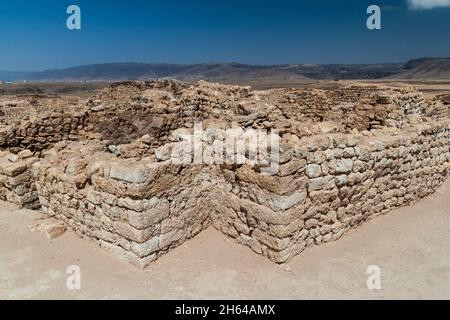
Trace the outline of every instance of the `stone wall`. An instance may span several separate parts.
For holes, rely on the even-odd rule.
[[[6,126],[0,129],[0,147],[9,149],[14,152],[27,149],[37,152],[50,148],[54,143],[65,140],[77,141],[79,130],[83,129],[84,113],[69,114],[61,113],[53,113],[51,114],[45,114],[33,119],[25,121],[16,126]]]
[[[289,133],[302,137],[323,133],[320,127],[324,122],[333,122],[333,132],[350,132],[376,129],[386,126],[401,128],[409,115],[418,115],[440,119],[449,115],[450,106],[433,96],[429,97],[413,89],[396,89],[380,86],[351,86],[333,90],[305,89],[277,89],[262,91],[252,91],[249,87],[215,84],[201,81],[191,86],[172,81],[119,82],[104,89],[85,102],[74,98],[39,96],[25,96],[0,98],[0,149],[7,149],[14,152],[27,149],[37,152],[50,148],[54,143],[64,140],[82,140],[92,138],[100,138],[112,145],[128,144],[145,135],[149,136],[148,142],[151,147],[158,147],[168,142],[172,131],[183,127],[191,129],[195,121],[221,121],[229,124],[236,122],[243,127],[262,128],[277,128],[282,134]]]
[[[31,151],[27,150],[21,152],[17,155],[6,152],[0,152],[0,199],[6,201],[13,203],[21,207],[32,209],[36,209],[40,207],[39,201],[32,175],[31,166],[39,159],[32,157]]]
[[[58,144],[34,167],[38,194],[44,212],[65,222],[78,233],[97,240],[102,247],[140,267],[144,267],[165,253],[201,231],[211,223],[214,227],[276,263],[282,263],[310,246],[338,239],[349,229],[396,207],[407,205],[433,192],[448,176],[450,157],[449,145],[450,129],[448,121],[431,121],[422,124],[405,126],[401,131],[385,130],[374,131],[368,137],[361,134],[318,136],[300,140],[291,136],[283,137],[280,157],[281,165],[276,176],[260,174],[257,168],[248,164],[233,166],[175,165],[169,160],[157,162],[152,159],[120,159],[107,152],[104,142]]]
[[[0,198],[27,208],[41,207],[42,212],[63,222],[81,236],[97,241],[103,248],[139,267],[144,267],[210,225],[276,263],[283,263],[308,247],[340,238],[347,230],[399,206],[408,205],[434,191],[448,177],[450,158],[449,105],[437,98],[408,89],[396,89],[373,86],[355,86],[334,90],[280,89],[254,92],[246,87],[230,86],[203,82],[190,86],[171,81],[116,83],[83,103],[55,98],[9,98],[0,105],[0,148],[8,150],[0,153]],[[279,168],[271,175],[261,171],[268,168],[247,159],[242,163],[175,164],[173,151],[185,135],[192,135],[195,122],[202,121],[203,129],[227,129],[235,125],[242,129],[263,129],[280,139],[279,153]],[[202,138],[204,148],[214,146],[223,136],[215,133]],[[176,159],[187,156],[182,151]]]
[[[8,150],[14,153],[24,150],[30,150],[39,155],[40,152],[51,147],[54,143],[65,140],[77,140],[84,126],[86,110],[77,99],[64,99],[56,97],[40,96],[25,96],[23,97],[9,98],[5,101],[0,98],[0,149]]]
[[[59,144],[34,166],[34,171],[38,193],[43,212],[64,222],[76,232],[86,237],[97,240],[103,248],[139,267],[144,267],[174,247],[197,234],[208,225],[208,207],[202,196],[210,186],[207,181],[201,167],[184,168],[174,165],[169,162],[155,163],[144,159],[137,161],[119,159],[105,152],[106,148],[103,143],[93,141],[86,145],[82,143],[74,143],[69,145]]]
[[[408,205],[433,192],[448,176],[450,165],[450,128],[448,120],[406,127],[402,132],[380,132],[368,137],[357,135],[334,135],[318,137],[302,141],[288,141],[290,148],[285,148],[286,154],[277,177],[260,175],[248,166],[243,166],[235,171],[224,171],[227,183],[222,183],[210,196],[212,223],[218,229],[273,261],[281,264],[310,246],[338,239],[348,230],[372,218],[399,206]]]

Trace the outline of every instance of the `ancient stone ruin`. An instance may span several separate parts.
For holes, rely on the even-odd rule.
[[[42,212],[62,222],[79,235],[93,240],[106,250],[142,268],[210,226],[276,263],[282,263],[311,246],[339,239],[346,231],[396,207],[408,205],[433,192],[448,176],[450,160],[450,110],[448,102],[437,96],[423,94],[412,89],[397,89],[380,86],[352,86],[330,90],[306,89],[278,89],[254,92],[250,88],[201,82],[191,85],[170,81],[116,83],[101,91],[86,101],[76,98],[52,96],[11,96],[0,99],[0,199]],[[277,151],[275,160],[270,152],[262,155],[269,160],[263,165],[250,159],[251,143],[246,143],[243,162],[227,161],[227,156],[216,161],[193,161],[194,154],[176,148],[190,144],[186,137],[194,134],[197,122],[210,133],[201,137],[203,151],[212,146],[222,148],[223,154],[233,157],[237,151],[229,148],[222,132],[234,127],[238,141],[249,128],[266,131],[268,137],[277,137],[278,144],[269,144],[268,151]],[[266,170],[271,163],[276,163],[276,170]],[[182,158],[188,162],[173,161]]]

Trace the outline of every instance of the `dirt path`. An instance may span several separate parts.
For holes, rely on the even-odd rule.
[[[310,249],[295,258],[285,266],[278,266],[230,240],[213,229],[209,229],[163,257],[146,270],[139,270],[102,251],[93,243],[81,239],[69,232],[56,240],[48,240],[42,233],[30,231],[30,227],[40,222],[36,220],[37,213],[26,210],[19,210],[4,202],[0,203],[0,299],[60,298],[65,299],[120,299],[137,298],[164,299],[168,298],[207,299],[254,299],[371,298],[443,298],[450,299],[450,179],[434,194],[411,207],[398,209],[376,219],[349,233],[338,241]],[[78,265],[81,269],[81,290],[70,290],[66,288],[66,268],[71,265]],[[369,290],[366,285],[367,275],[366,270],[369,265],[378,265],[381,269],[381,290]]]

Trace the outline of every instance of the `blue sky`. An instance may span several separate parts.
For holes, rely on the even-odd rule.
[[[92,63],[125,62],[201,63],[208,62],[238,62],[252,64],[301,63],[347,63],[400,62],[423,56],[450,56],[450,0],[369,0],[307,0],[303,1],[203,0],[142,1],[134,0],[123,1],[105,0],[38,0],[32,1],[16,0],[0,2],[0,70],[30,71],[73,66]],[[366,27],[366,8],[373,3],[382,7],[382,30],[369,31]],[[66,27],[66,8],[73,3],[81,7],[83,29],[70,31]]]

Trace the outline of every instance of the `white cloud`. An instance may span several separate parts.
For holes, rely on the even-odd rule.
[[[408,0],[408,4],[411,9],[429,9],[446,7],[450,7],[450,0]]]

